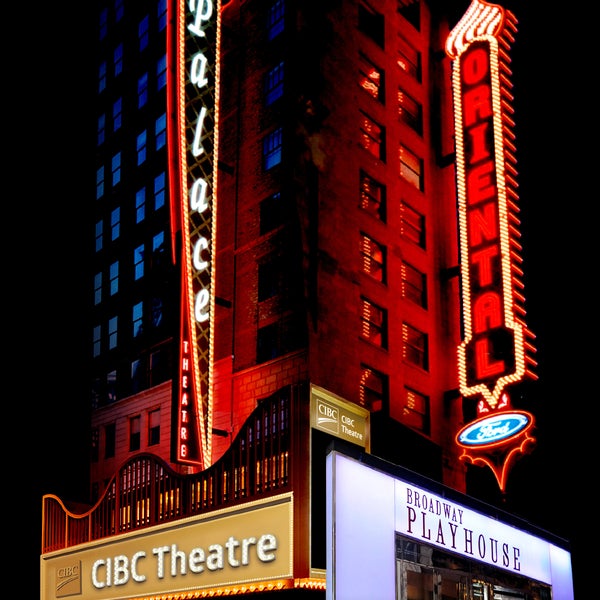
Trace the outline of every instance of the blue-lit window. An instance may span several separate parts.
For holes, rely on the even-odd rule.
[[[160,90],[166,86],[167,75],[166,54],[164,54],[157,60],[157,90]]]
[[[98,77],[98,92],[100,93],[106,88],[107,82],[107,64],[104,60],[99,66]]]
[[[100,272],[95,274],[94,279],[94,305],[100,304],[102,300],[102,273]]]
[[[140,244],[137,248],[134,249],[134,280],[138,280],[142,278],[144,274],[144,244]]]
[[[116,77],[122,73],[123,69],[123,44],[121,43],[115,48],[114,55],[114,73]]]
[[[166,189],[165,180],[165,172],[163,171],[155,178],[154,183],[154,209],[157,210],[164,206],[165,202]]]
[[[100,145],[105,141],[106,116],[107,114],[103,113],[98,117],[97,134],[97,144]]]
[[[101,198],[104,194],[105,170],[104,166],[102,166],[97,169],[96,178],[96,199]]]
[[[155,125],[156,150],[161,149],[166,143],[166,113],[164,113],[157,118]]]
[[[121,153],[119,152],[113,156],[111,165],[112,175],[112,184],[113,186],[117,185],[120,181],[121,177]]]
[[[282,157],[282,129],[278,128],[273,132],[265,137],[263,141],[263,157],[265,170],[268,170],[281,163]]]
[[[118,317],[116,316],[109,319],[108,324],[108,346],[110,350],[116,348],[118,339]]]
[[[145,188],[142,188],[136,192],[136,197],[135,201],[136,207],[136,224],[141,222],[144,220],[145,216],[146,191]]]
[[[133,338],[138,337],[143,331],[143,302],[141,301],[133,306],[132,316],[133,326]]]
[[[138,98],[138,108],[141,108],[146,105],[148,98],[148,74],[146,71],[138,80],[137,90]]]
[[[138,166],[144,163],[146,159],[147,153],[147,133],[144,129],[137,137],[136,143],[137,161]]]
[[[120,232],[120,207],[116,207],[111,213],[110,224],[111,222],[111,242],[119,238]]]
[[[108,8],[103,8],[100,13],[99,28],[99,39],[102,40],[106,37],[108,30]]]
[[[152,250],[153,254],[159,254],[164,252],[164,233],[165,232],[161,231],[153,237]]]
[[[109,282],[110,294],[111,296],[115,295],[118,291],[119,287],[119,261],[114,261],[109,267]]]
[[[113,105],[113,131],[117,131],[121,127],[122,123],[122,98],[118,98]]]
[[[275,0],[270,7],[268,14],[268,35],[270,40],[274,39],[278,35],[283,32],[284,28],[285,5],[283,0]]]
[[[103,246],[103,224],[102,219],[96,223],[95,228],[95,248],[96,252],[100,251]]]
[[[158,31],[161,31],[165,29],[167,22],[167,0],[159,0],[158,5],[157,11],[158,17]]]
[[[93,352],[93,356],[96,357],[100,355],[101,349],[101,327],[96,325],[93,329],[93,338],[92,336],[93,342],[92,346]]]
[[[147,14],[140,22],[138,26],[139,48],[140,52],[147,48],[149,40],[149,17]]]
[[[116,22],[118,22],[123,18],[124,14],[124,0],[115,0],[114,4],[115,8]]]
[[[265,81],[265,101],[268,106],[283,95],[284,62],[282,61],[275,67],[268,72]]]

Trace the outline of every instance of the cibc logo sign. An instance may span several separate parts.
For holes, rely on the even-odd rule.
[[[55,569],[55,598],[61,598],[76,595],[80,595],[82,592],[81,577],[81,561],[77,560],[66,563],[59,566]]]
[[[335,407],[318,399],[317,404],[317,415],[316,422],[318,427],[331,433],[337,435],[339,434],[339,410]]]

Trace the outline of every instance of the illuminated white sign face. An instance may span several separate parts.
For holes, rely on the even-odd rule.
[[[327,458],[327,599],[369,598],[375,588],[384,598],[395,598],[395,535],[399,534],[417,541],[514,574],[552,585],[554,598],[573,600],[572,577],[570,555],[567,551],[543,539],[447,498],[442,495],[379,471],[337,452],[331,452]]]

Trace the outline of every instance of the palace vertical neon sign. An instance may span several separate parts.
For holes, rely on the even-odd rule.
[[[169,115],[174,118],[169,140],[170,160],[171,211],[174,257],[181,265],[181,298],[178,379],[174,388],[173,461],[207,468],[211,463],[212,417],[212,394],[214,290],[217,184],[219,53],[220,29],[220,0],[174,0],[176,4],[170,38],[172,44],[169,63],[172,67],[168,100]],[[180,244],[177,235],[180,230]]]
[[[519,411],[509,413],[510,401],[506,388],[528,377],[535,378],[532,340],[533,336],[526,328],[519,238],[512,108],[512,101],[508,51],[517,27],[514,15],[498,6],[475,0],[447,38],[446,52],[453,60],[453,93],[454,101],[462,303],[464,335],[458,350],[459,385],[462,396],[479,396],[478,415],[487,415],[470,424],[458,434],[457,443],[466,449],[463,456],[490,465],[503,489],[510,458],[527,446],[532,439],[527,435],[533,420],[530,414]],[[493,411],[502,411],[501,417],[488,415]]]

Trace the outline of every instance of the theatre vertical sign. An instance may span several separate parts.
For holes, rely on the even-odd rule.
[[[463,396],[477,398],[477,419],[458,432],[457,443],[464,449],[462,458],[487,465],[493,470],[501,489],[504,489],[507,472],[517,454],[526,451],[534,441],[529,435],[534,421],[530,413],[512,409],[508,388],[526,378],[534,378],[533,337],[526,326],[525,317],[519,236],[518,206],[509,49],[516,31],[516,19],[512,13],[497,5],[474,0],[447,39],[446,52],[453,60],[452,84],[454,102],[462,304],[464,336],[458,350],[458,364],[460,391]]]
[[[219,60],[220,20],[220,0],[174,0],[170,3],[168,46],[169,79],[168,90],[171,211],[173,258],[180,266],[181,290],[180,329],[178,363],[178,379],[174,385],[172,448],[172,461],[202,468],[209,467],[211,460],[213,338],[217,184]]]

